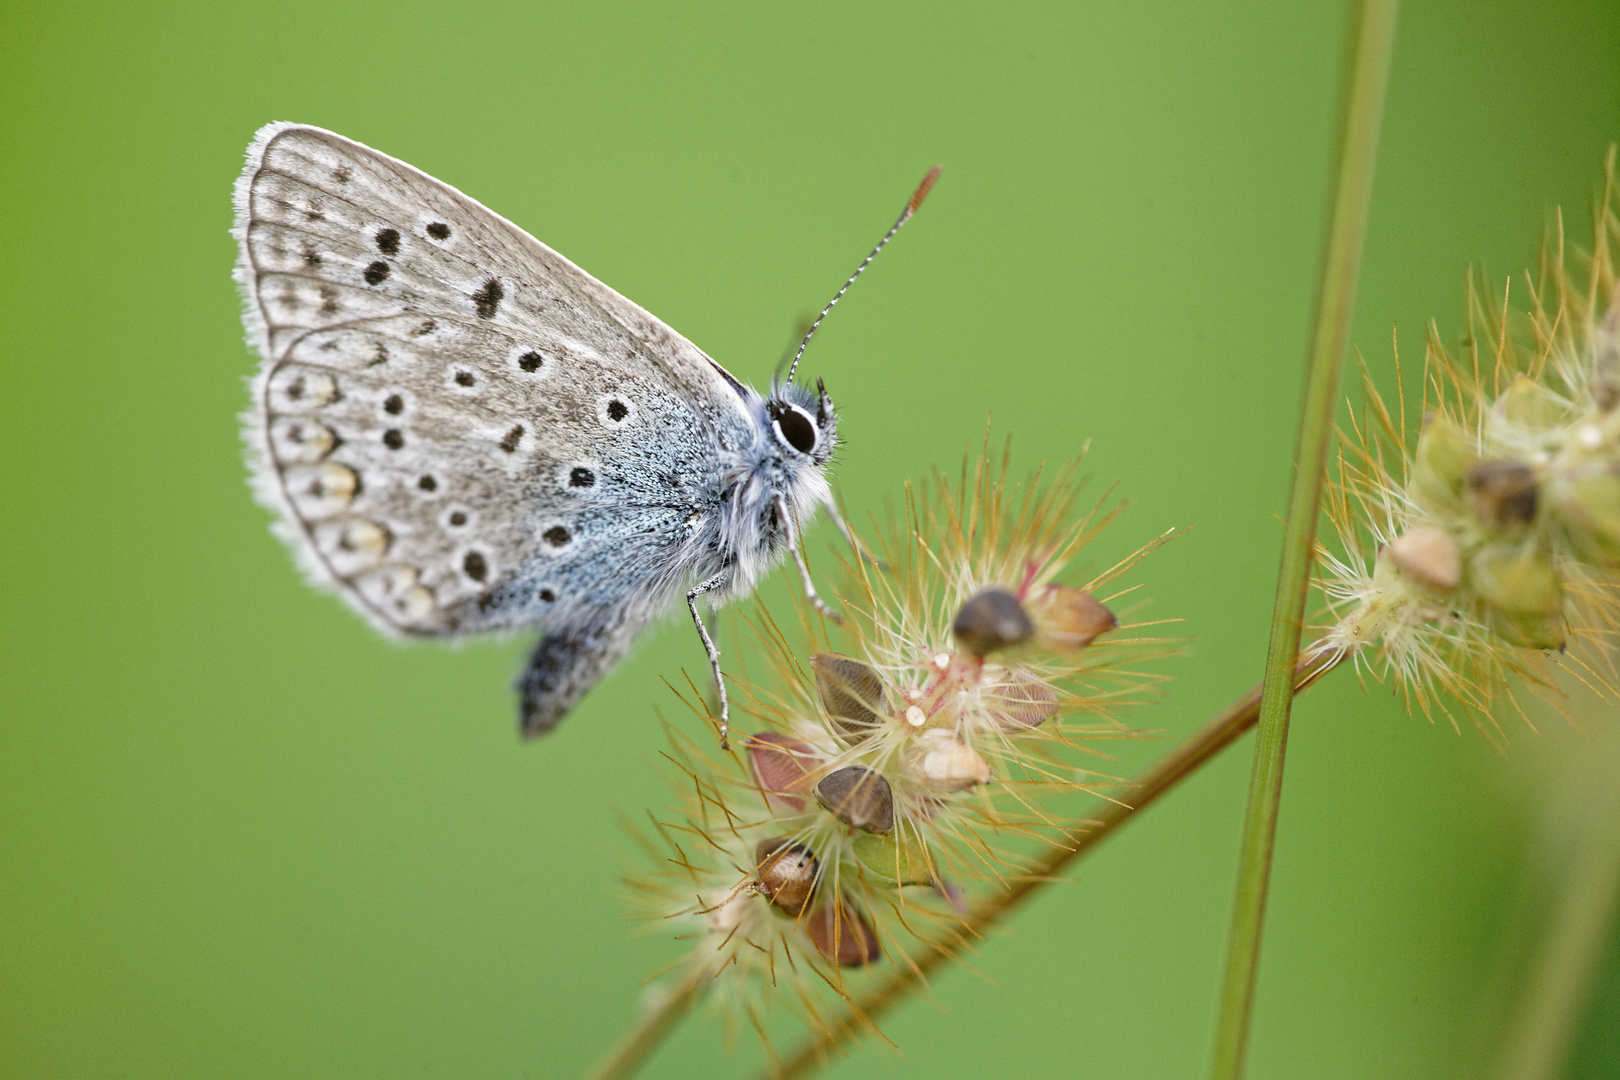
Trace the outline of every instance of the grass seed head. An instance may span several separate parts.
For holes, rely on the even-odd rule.
[[[758,1022],[773,1002],[784,998],[813,1023],[820,994],[841,992],[848,972],[901,957],[912,941],[959,925],[972,891],[1003,888],[1022,873],[1041,844],[1058,843],[1074,809],[1063,800],[1113,781],[1085,765],[1100,760],[1098,740],[1130,736],[1118,713],[1146,699],[1162,677],[1142,671],[1142,662],[1180,652],[1180,643],[1146,633],[1151,624],[1132,621],[1142,606],[1116,582],[1165,536],[1075,585],[1057,580],[1118,510],[1102,502],[1082,507],[1076,462],[1048,480],[1008,481],[1005,461],[987,453],[965,464],[961,476],[907,488],[904,514],[847,562],[837,600],[843,624],[831,627],[804,603],[785,624],[762,606],[746,619],[765,667],[736,680],[733,707],[754,730],[729,754],[670,726],[683,806],[659,816],[646,840],[662,862],[634,883],[646,898],[645,912],[692,943],[683,965],[704,975],[729,1014]]]
[[[1339,537],[1338,551],[1321,550],[1319,582],[1333,616],[1318,646],[1324,652],[1348,653],[1376,677],[1389,680],[1426,714],[1452,701],[1494,730],[1503,703],[1516,703],[1514,684],[1552,695],[1551,667],[1562,666],[1601,695],[1615,696],[1614,650],[1620,623],[1620,306],[1616,295],[1620,193],[1611,149],[1590,255],[1566,252],[1561,217],[1548,236],[1524,306],[1485,297],[1469,279],[1466,334],[1459,349],[1446,349],[1431,326],[1427,342],[1420,427],[1415,442],[1407,442],[1404,392],[1392,408],[1367,381],[1369,403],[1348,434],[1326,508]]]

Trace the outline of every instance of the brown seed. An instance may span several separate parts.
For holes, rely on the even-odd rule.
[[[1089,594],[1070,586],[1054,583],[1046,586],[1031,603],[1039,642],[1046,647],[1057,652],[1074,651],[1089,645],[1101,634],[1117,628],[1118,622],[1113,613]]]
[[[820,780],[815,789],[815,795],[821,805],[847,824],[871,832],[887,834],[894,826],[894,808],[892,790],[887,780],[876,771],[857,765],[839,769]]]
[[[1009,672],[1005,680],[986,689],[985,694],[987,712],[1002,731],[1014,732],[1037,726],[1056,714],[1059,708],[1059,695],[1039,677],[1028,671],[1016,670]]]
[[[953,632],[963,647],[976,656],[983,657],[994,651],[1027,641],[1034,634],[1034,625],[1028,614],[1013,594],[999,587],[991,587],[980,592],[967,601],[959,611],[953,624]]]
[[[1426,525],[1417,527],[1401,535],[1388,545],[1387,554],[1390,560],[1405,576],[1421,586],[1436,592],[1446,593],[1456,588],[1460,581],[1462,564],[1460,548],[1449,532],[1437,526]]]
[[[883,679],[876,669],[856,659],[831,653],[811,655],[810,661],[819,697],[824,708],[847,732],[858,733],[879,725],[888,713]]]
[[[823,957],[842,966],[862,966],[876,961],[881,955],[876,933],[867,917],[848,898],[840,897],[835,903],[822,905],[806,919],[806,927],[813,942]]]
[[[758,890],[787,915],[796,916],[801,914],[812,895],[818,875],[818,864],[810,848],[784,837],[761,841],[756,847]]]
[[[1501,459],[1478,461],[1467,469],[1465,479],[1471,494],[1476,517],[1482,525],[1507,530],[1516,530],[1531,523],[1536,515],[1538,500],[1537,482],[1530,467],[1519,462]]]
[[[761,789],[793,810],[801,811],[805,808],[804,796],[808,790],[807,774],[820,763],[820,757],[811,745],[774,732],[765,732],[748,737],[746,743],[754,773]]]

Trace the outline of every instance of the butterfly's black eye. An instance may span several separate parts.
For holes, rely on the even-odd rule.
[[[815,449],[817,442],[817,434],[814,424],[806,413],[794,406],[783,406],[775,417],[777,430],[781,439],[800,453],[808,455]]]

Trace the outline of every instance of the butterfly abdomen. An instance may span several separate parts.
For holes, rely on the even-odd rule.
[[[516,686],[519,696],[519,727],[525,737],[536,737],[550,732],[576,703],[627,651],[642,624],[625,621],[614,623],[590,623],[547,630],[536,645]]]

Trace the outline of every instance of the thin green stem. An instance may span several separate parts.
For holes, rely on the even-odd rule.
[[[1070,864],[1086,856],[1114,831],[1209,761],[1257,722],[1262,687],[1257,685],[1159,759],[1081,826],[1074,829],[1009,889],[975,904],[958,929],[924,943],[898,968],[849,1004],[842,1014],[825,1023],[795,1052],[764,1073],[773,1080],[793,1080],[828,1063],[832,1051],[864,1028],[875,1028],[875,1020],[923,986],[928,975],[945,961],[959,954],[964,943],[983,936],[1038,890],[1054,881]],[[1302,691],[1347,658],[1344,654],[1311,648],[1295,669],[1295,692]]]
[[[1620,760],[1620,738],[1594,723],[1592,734],[1581,736],[1578,764],[1573,752],[1557,782],[1564,807],[1549,814],[1555,822],[1553,846],[1569,845],[1554,862],[1554,889],[1550,904],[1535,916],[1542,929],[1519,988],[1518,999],[1506,1023],[1495,1075],[1503,1080],[1554,1080],[1563,1075],[1574,1036],[1588,1007],[1592,984],[1615,930],[1616,915],[1620,910],[1620,787],[1614,783]]]
[[[1274,613],[1272,621],[1216,1039],[1212,1075],[1215,1080],[1236,1080],[1243,1074],[1291,711],[1293,672],[1313,556],[1318,511],[1357,280],[1398,9],[1398,0],[1361,0],[1347,70],[1339,137],[1335,189],[1319,288]]]
[[[698,968],[657,1001],[650,1002],[611,1053],[586,1075],[585,1080],[623,1080],[634,1075],[703,996],[710,980],[707,973]]]

